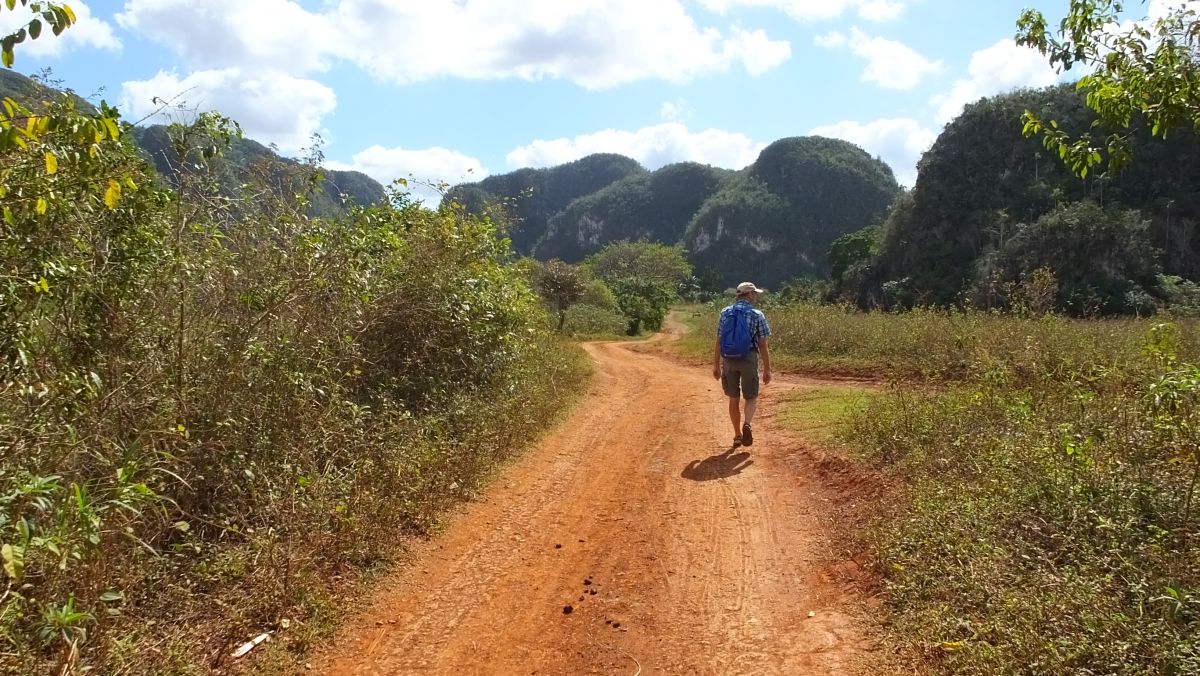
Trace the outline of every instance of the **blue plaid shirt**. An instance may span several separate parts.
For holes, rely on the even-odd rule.
[[[740,313],[749,310],[748,317],[752,342],[752,347],[756,352],[759,338],[771,336],[771,332],[768,322],[763,312],[754,308],[750,302],[744,299],[739,299],[735,304],[724,308],[721,312],[717,329],[717,336],[721,335],[724,324],[732,308],[737,308]]]

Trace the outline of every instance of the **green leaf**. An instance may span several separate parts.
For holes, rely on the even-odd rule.
[[[15,218],[10,208],[6,206],[2,209],[3,220],[10,225],[15,225]]]
[[[31,39],[36,39],[40,36],[42,28],[42,24],[39,19],[35,18],[30,23],[28,27],[29,35]]]
[[[103,602],[123,602],[125,598],[123,592],[116,590],[108,590],[100,594],[99,600]]]
[[[12,10],[14,10],[16,0],[5,0],[7,8],[11,11]]]
[[[22,579],[23,574],[24,559],[25,549],[23,546],[16,546],[9,544],[4,544],[0,549],[0,555],[3,559],[3,566],[5,571],[13,581]]]

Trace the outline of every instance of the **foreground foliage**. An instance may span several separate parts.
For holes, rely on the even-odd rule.
[[[1095,127],[1086,132],[1071,130],[1078,138],[1059,128],[1058,123],[1029,110],[1024,113],[1026,135],[1041,135],[1045,146],[1053,150],[1077,174],[1084,177],[1098,165],[1118,170],[1129,161],[1131,126],[1140,122],[1155,136],[1165,138],[1175,129],[1200,129],[1200,13],[1191,3],[1162,3],[1155,16],[1123,24],[1120,20],[1126,3],[1116,0],[1072,0],[1056,31],[1052,31],[1041,11],[1025,9],[1018,20],[1017,43],[1038,49],[1061,72],[1077,67],[1089,72],[1078,80],[1076,87],[1086,93],[1088,106],[1097,113],[1101,122],[1112,131],[1106,135]]]
[[[0,544],[6,583],[0,607],[0,672],[21,673],[88,667],[99,673],[206,673],[227,661],[232,647],[265,630],[301,649],[335,612],[335,600],[360,573],[394,558],[403,535],[428,529],[445,506],[471,492],[491,466],[525,444],[583,375],[579,359],[548,333],[549,321],[492,224],[451,210],[427,211],[398,196],[388,206],[351,208],[342,218],[310,219],[306,202],[322,184],[314,167],[266,172],[234,198],[204,165],[238,130],[216,114],[170,131],[182,171],[167,188],[130,144],[114,111],[103,106],[97,117],[74,112],[67,102],[40,116],[15,105],[5,122],[32,130],[0,150],[0,432]]]

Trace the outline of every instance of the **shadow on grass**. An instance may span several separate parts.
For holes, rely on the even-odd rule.
[[[719,454],[711,456],[703,460],[693,460],[680,472],[683,478],[698,482],[707,481],[735,476],[753,464],[749,453],[744,451],[736,452],[739,447],[733,446]]]

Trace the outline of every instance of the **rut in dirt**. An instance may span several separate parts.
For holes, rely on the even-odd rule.
[[[420,548],[410,567],[383,585],[367,611],[336,641],[341,649],[317,662],[317,673],[336,674],[739,674],[878,674],[868,626],[869,603],[847,583],[857,566],[835,547],[831,528],[837,492],[817,479],[812,443],[790,436],[774,422],[774,401],[784,389],[820,386],[817,381],[778,381],[763,389],[754,447],[730,448],[732,432],[720,386],[701,368],[681,364],[643,344],[600,343],[585,345],[598,369],[586,402],[528,455],[503,472],[482,498],[453,518],[446,532]]]

